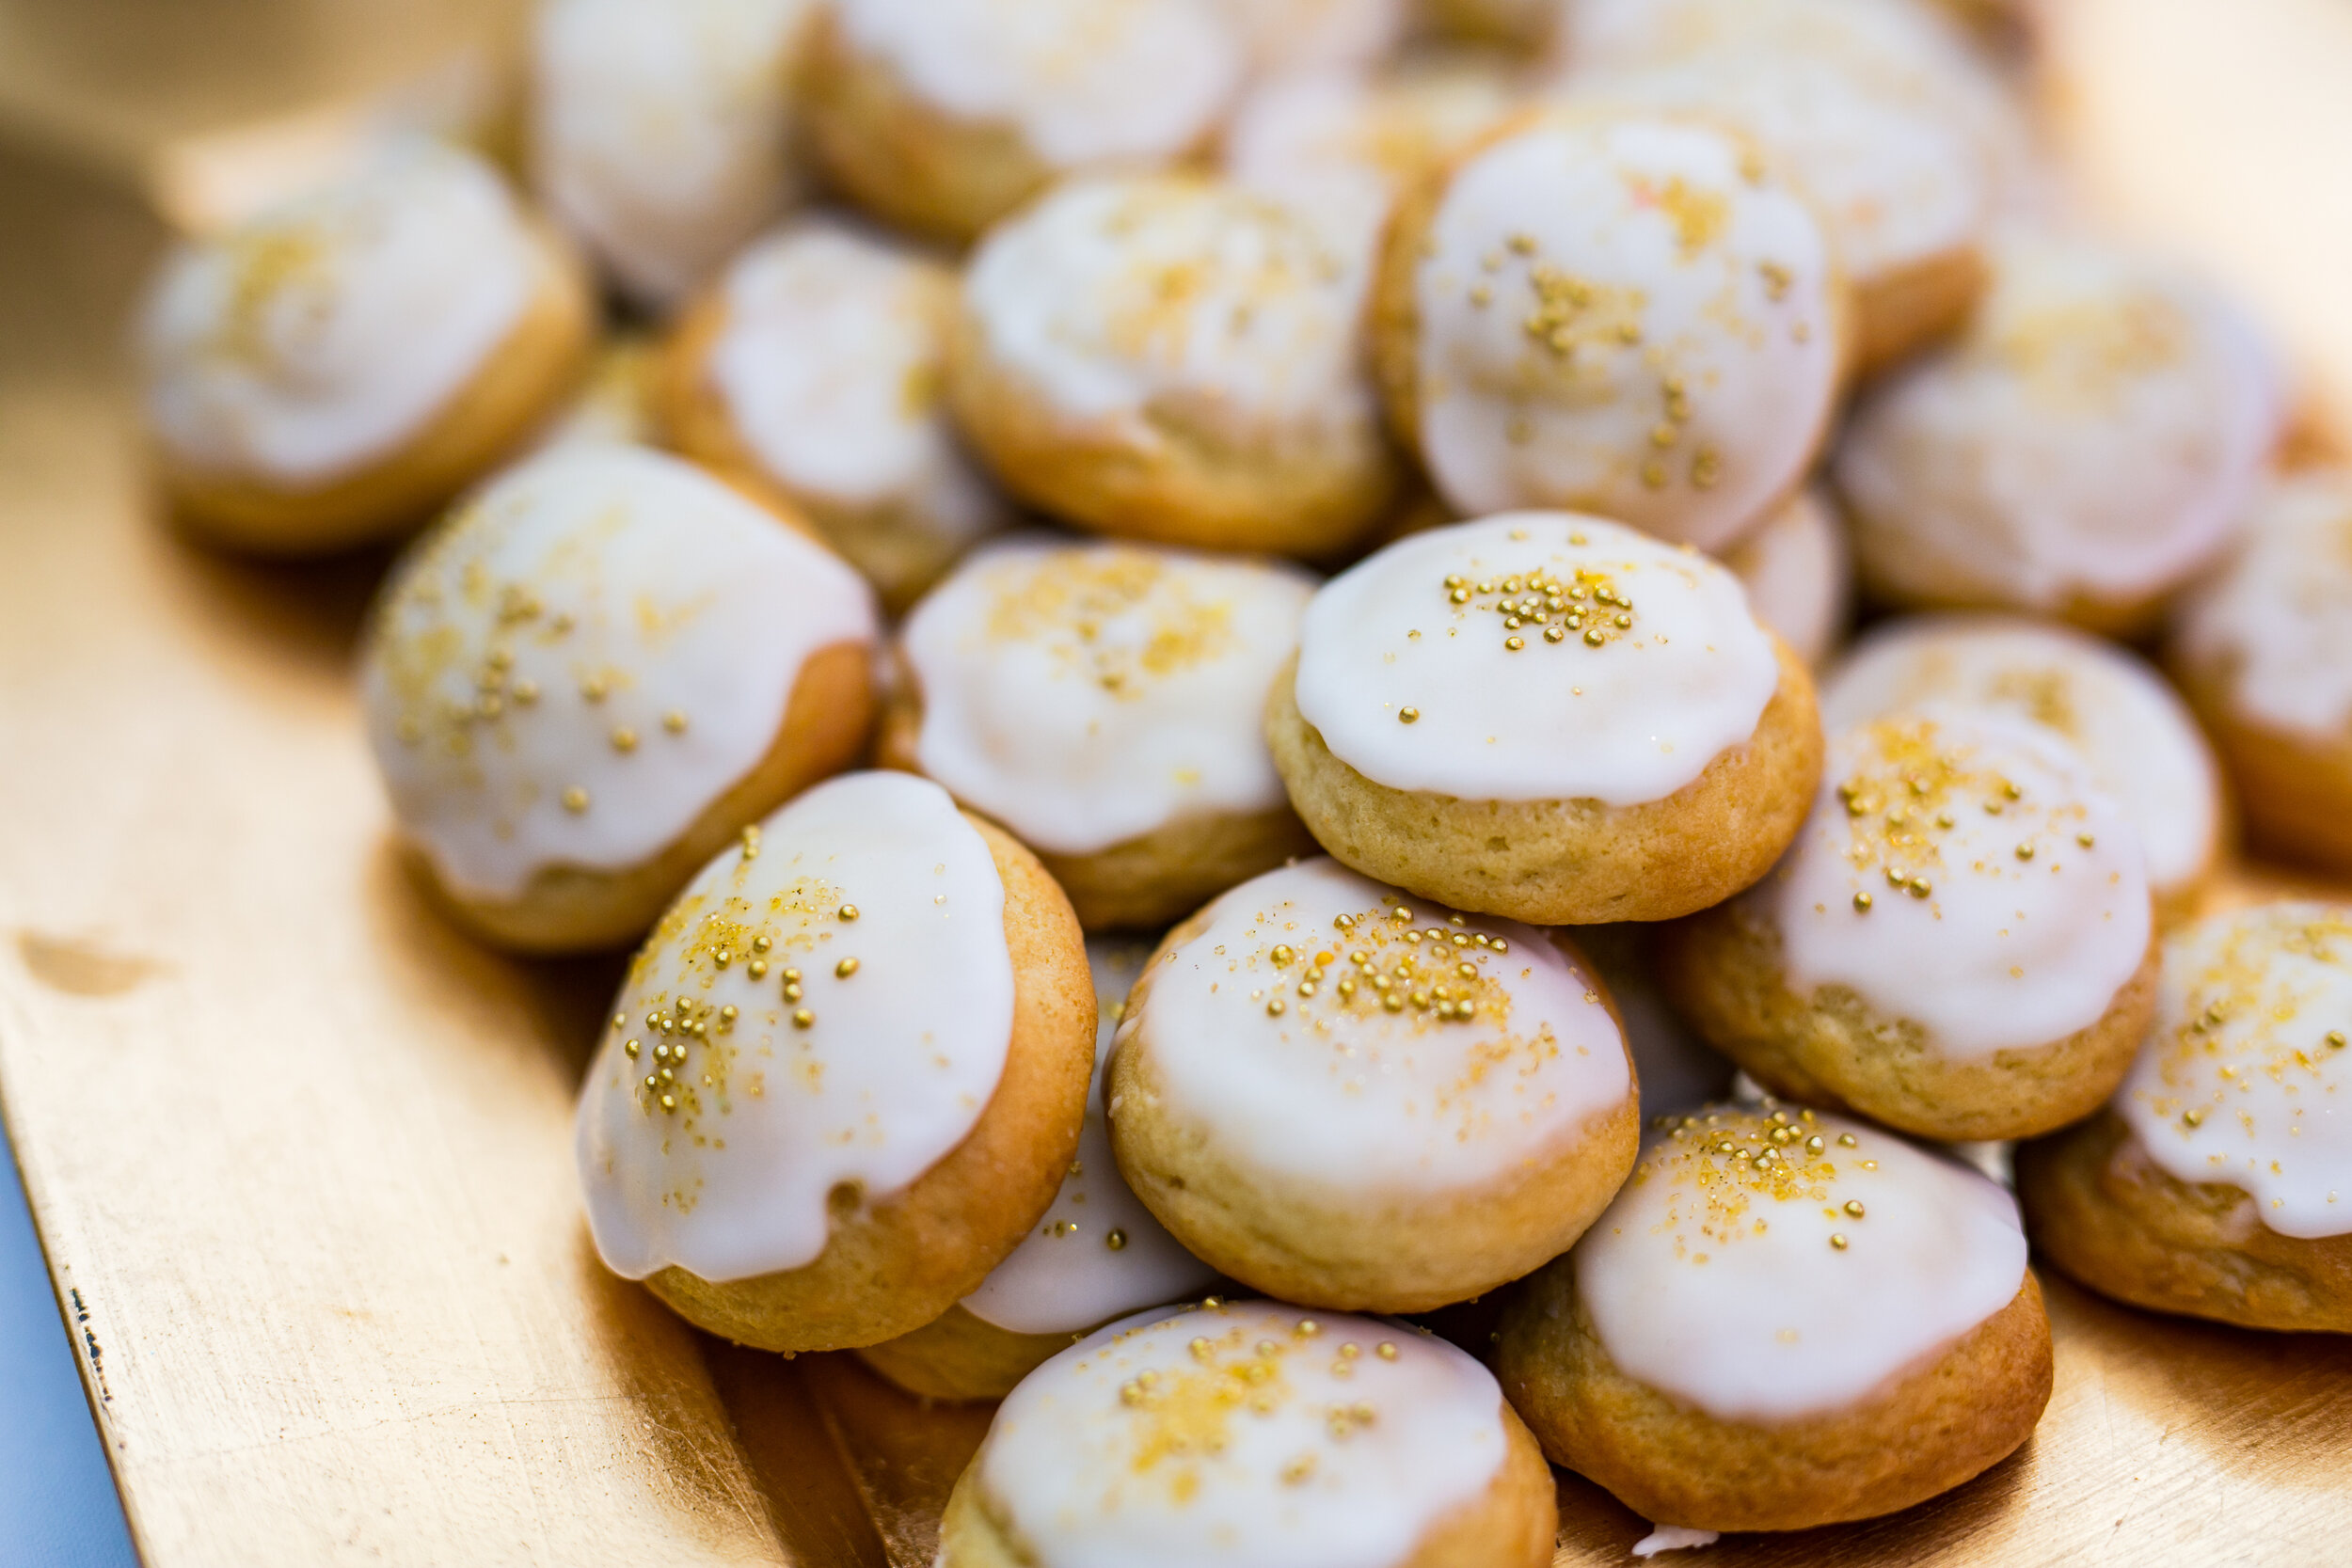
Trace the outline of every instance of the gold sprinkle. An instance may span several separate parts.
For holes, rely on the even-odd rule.
[[[1418,707],[1407,706],[1401,709],[1398,716],[1401,723],[1409,724],[1416,722],[1420,717]]]
[[[752,949],[755,953],[764,955],[772,949],[772,940],[770,936],[763,934],[755,937],[751,944]]]
[[[837,978],[845,979],[856,974],[860,966],[860,960],[854,957],[845,957],[835,966],[834,973]]]
[[[1824,1152],[1824,1138],[1820,1134],[1816,1133],[1806,1139],[1804,1147],[1809,1155],[1819,1156]]]
[[[1285,967],[1295,959],[1295,951],[1287,944],[1277,944],[1271,951],[1270,956],[1272,962],[1278,967]]]
[[[2347,1040],[2345,1033],[2342,1031],[2329,1031],[2325,1037],[2326,1043],[2331,1050],[2342,1050],[2346,1048]]]
[[[792,1022],[796,1028],[804,1030],[812,1027],[815,1022],[814,1012],[806,1008],[799,1008],[792,1015]]]
[[[1847,1201],[1843,1206],[1844,1212],[1851,1218],[1860,1219],[1865,1217],[1865,1206],[1859,1199]]]
[[[1932,889],[1932,885],[1929,879],[1923,876],[1913,877],[1909,884],[1909,891],[1914,897],[1923,899],[1931,895]]]
[[[1525,645],[1524,640],[1517,635],[1506,638],[1503,645],[1507,651],[1521,651]]]
[[[1312,1338],[1321,1333],[1321,1325],[1313,1319],[1301,1319],[1295,1326],[1295,1333],[1301,1338]]]
[[[2021,843],[2015,847],[2014,855],[2021,862],[2030,862],[2035,856],[2035,847],[2030,843]]]
[[[846,903],[841,905],[837,912],[838,919],[845,923],[855,922],[859,917],[859,910],[852,904]]]
[[[1840,1147],[1849,1148],[1858,1147],[1858,1141],[1852,1133],[1841,1133],[1837,1140]]]
[[[525,678],[516,680],[512,686],[512,695],[516,703],[522,707],[535,705],[540,693],[539,689],[535,681]]]
[[[1114,1227],[1106,1233],[1105,1243],[1108,1250],[1115,1252],[1123,1250],[1127,1243],[1127,1235],[1123,1229]]]
[[[566,789],[562,796],[562,804],[566,811],[575,815],[583,814],[590,806],[590,797],[588,791],[580,786],[575,785]]]
[[[1867,912],[1872,908],[1873,902],[1872,895],[1867,891],[1855,893],[1852,900],[1853,908],[1859,912]]]
[[[634,1038],[630,1038],[625,1041],[624,1048],[625,1056],[633,1060],[640,1054],[641,1047],[640,1041]]]
[[[1266,1004],[1265,1011],[1270,1016],[1279,1017],[1283,1015],[1287,1009],[1287,1005],[1283,998],[1276,997]]]
[[[2203,1113],[2197,1109],[2191,1109],[2184,1112],[2181,1119],[2185,1126],[2193,1129],[2201,1125],[2203,1119]]]
[[[1391,1341],[1382,1341],[1375,1347],[1375,1354],[1384,1361],[1396,1361],[1399,1353],[1396,1345]]]
[[[2095,847],[2095,836],[2090,832],[2087,831],[2078,833],[2075,840],[2082,848],[2089,849]]]
[[[592,675],[583,680],[580,688],[581,696],[591,704],[600,703],[608,693],[608,683],[603,675]]]
[[[673,735],[684,734],[688,726],[687,717],[681,710],[670,709],[663,714],[661,721],[664,730]]]
[[[1829,1239],[1829,1244],[1835,1250],[1843,1251],[1848,1249],[1849,1243],[1848,1238],[1841,1233],[1833,1233]]]
[[[611,736],[611,743],[615,751],[625,754],[634,752],[639,743],[637,733],[631,728],[623,726],[614,728]]]

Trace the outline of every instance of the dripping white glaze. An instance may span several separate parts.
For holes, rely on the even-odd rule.
[[[2180,646],[2188,660],[2207,671],[2227,672],[2228,698],[2241,715],[2262,724],[2331,744],[2342,744],[2352,711],[2352,470],[2321,467],[2272,481],[2251,508],[2238,549],[2211,581],[2193,592],[2180,622]]]

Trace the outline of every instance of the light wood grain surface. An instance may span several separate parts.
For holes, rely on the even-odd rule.
[[[396,868],[346,679],[358,617],[381,562],[290,571],[223,562],[156,528],[140,483],[118,346],[125,301],[163,236],[125,196],[0,151],[0,1097],[136,1540],[151,1564],[799,1564],[925,1568],[945,1488],[978,1439],[985,1414],[927,1410],[844,1361],[787,1362],[707,1342],[594,1266],[577,1214],[568,1148],[571,1086],[613,977],[609,964],[524,965],[489,956],[438,924]],[[1718,1545],[1700,1563],[2221,1564],[2328,1561],[2352,1526],[2352,1343],[2169,1323],[2050,1283],[2059,1366],[2052,1410],[2030,1447],[1969,1487],[1887,1522]],[[2095,196],[2139,227],[2179,237],[2293,324],[2328,397],[2352,388],[2352,331],[2338,295],[2352,261],[2352,187],[2307,139],[2331,84],[2352,80],[2352,30],[2328,0],[2075,0],[2058,34],[2058,100]],[[1594,1488],[1564,1479],[1562,1564],[1620,1563],[1645,1527]],[[2232,196],[2233,171],[2298,148],[2305,209]],[[2271,82],[2310,113],[2241,107]],[[2203,132],[2147,128],[2193,103]],[[2196,68],[2201,57],[2239,74],[2221,89]],[[2334,48],[2332,75],[2291,56]],[[2136,146],[2162,150],[2165,170],[2144,173]]]

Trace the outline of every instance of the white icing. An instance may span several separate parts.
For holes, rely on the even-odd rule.
[[[1645,1559],[1669,1551],[1705,1547],[1720,1540],[1720,1532],[1677,1526],[1652,1525],[1649,1531],[1629,1549],[1636,1559]]]
[[[873,641],[876,618],[865,582],[831,554],[691,465],[640,448],[582,443],[560,448],[508,471],[461,506],[404,563],[388,586],[363,658],[362,684],[371,740],[402,825],[451,888],[476,898],[513,898],[543,869],[562,865],[617,871],[640,864],[675,840],[770,750],[804,660],[829,644]]]
[[[1296,568],[1128,544],[1073,545],[1031,537],[983,547],[918,605],[904,625],[901,646],[923,700],[917,755],[923,771],[1035,847],[1058,853],[1092,853],[1192,816],[1272,811],[1286,799],[1262,733],[1265,697],[1293,649],[1314,579]]]
[[[1216,1280],[1216,1270],[1194,1258],[1163,1227],[1127,1186],[1117,1169],[1103,1105],[1102,1075],[1127,995],[1151,955],[1148,944],[1093,937],[1087,943],[1098,1004],[1096,1069],[1075,1162],[1050,1209],[1030,1234],[961,1305],[974,1316],[1008,1331],[1025,1334],[1064,1333],[1091,1328],[1115,1317],[1199,1292]],[[1114,1232],[1121,1243],[1115,1251],[1107,1243]]]
[[[1377,441],[1377,409],[1362,363],[1358,326],[1367,282],[1365,260],[1304,215],[1268,200],[1205,179],[1146,176],[1083,178],[1069,182],[986,237],[966,275],[966,311],[993,357],[1067,420],[1100,422],[1121,442],[1151,451],[1166,444],[1155,417],[1212,430],[1243,450],[1280,451],[1316,440]]]
[[[1486,1369],[1447,1342],[1381,1321],[1251,1302],[1138,1316],[1104,1329],[1034,1371],[1001,1405],[975,1465],[991,1510],[1044,1568],[1193,1568],[1212,1561],[1229,1568],[1395,1568],[1447,1513],[1474,1502],[1494,1481],[1508,1452],[1501,1390]]]
[[[2028,1253],[2013,1198],[1981,1175],[1856,1120],[1811,1113],[1727,1105],[1715,1105],[1650,1133],[1631,1180],[1572,1252],[1576,1290],[1607,1353],[1626,1375],[1724,1420],[1774,1423],[1851,1408],[2008,1306],[2023,1286]],[[1773,1129],[1785,1125],[1791,1134],[1775,1144]]]
[[[1779,634],[1804,663],[1817,666],[1828,654],[1850,618],[1852,594],[1851,554],[1842,519],[1836,515],[1832,500],[1809,486],[1770,513],[1757,529],[1724,553],[1724,562],[1742,581],[1755,617]]]
[[[2246,717],[2272,727],[2339,745],[2352,727],[2352,470],[2314,469],[2287,475],[2271,483],[2252,508],[2237,551],[2214,578],[2192,594],[2181,621],[2181,647],[2192,661],[2206,669],[2227,668],[2230,702]]]
[[[2143,257],[2055,236],[2010,232],[1993,248],[1994,280],[1963,338],[1896,376],[1860,404],[1836,460],[1836,478],[1852,510],[1857,547],[1867,569],[1897,591],[1926,598],[1971,597],[2036,610],[2059,610],[2077,594],[2127,602],[2165,593],[2193,576],[2225,546],[2279,432],[2281,404],[2274,369],[2249,325],[2225,301]]]
[[[596,1245],[610,1269],[635,1279],[673,1265],[717,1283],[805,1266],[827,1246],[831,1195],[847,1183],[868,1204],[903,1191],[959,1145],[979,1120],[1004,1071],[1011,1035],[1015,980],[1004,927],[1005,892],[986,843],[935,784],[899,773],[853,773],[816,786],[768,818],[749,847],[725,850],[691,882],[633,962],[581,1090],[575,1149]]]
[[[2227,1184],[2249,1195],[2263,1226],[2282,1236],[2313,1240],[2352,1233],[2352,1050],[2340,1042],[2352,1037],[2352,908],[2288,901],[2208,918],[2167,940],[2156,1019],[2139,1055],[2113,1103],[2151,1162],[2182,1182]]]
[[[2181,699],[2157,673],[2117,645],[2051,623],[1995,616],[1910,616],[1883,624],[1863,640],[1821,685],[1820,708],[1825,727],[1836,732],[1925,703],[1947,703],[2014,715],[2055,728],[2082,753],[2101,787],[2119,800],[2134,818],[2147,859],[2150,880],[2159,893],[2189,887],[2211,866],[2220,825],[2220,779],[2209,747]]]
[[[1772,155],[1821,215],[1848,277],[1864,285],[1973,246],[1991,215],[1991,184],[1979,152],[1959,130],[1913,101],[1873,89],[1864,79],[1820,58],[1770,51],[1753,54],[1714,53],[1630,73],[1603,70],[1569,79],[1570,90],[1585,101],[1713,117],[1751,136]]]
[[[967,121],[1009,123],[1038,157],[1060,169],[1110,161],[1164,161],[1182,155],[1207,134],[1242,77],[1245,44],[1210,0],[834,0],[836,24],[858,53],[887,67],[904,87],[940,111]]]
[[[181,247],[165,265],[146,303],[140,332],[150,420],[158,438],[188,467],[299,488],[321,487],[390,452],[420,431],[477,375],[525,313],[537,282],[534,244],[498,175],[480,160],[449,148],[405,144],[348,180],[268,212],[215,241]]]
[[[1412,17],[1410,0],[1216,0],[1219,9],[1245,40],[1256,70],[1266,72],[1334,67],[1361,67],[1374,63],[1399,44]]]
[[[812,6],[809,0],[552,0],[539,12],[533,50],[533,182],[559,220],[580,236],[628,293],[654,307],[672,305],[717,271],[727,256],[802,195],[803,178],[794,154],[792,79]]]
[[[1381,785],[1474,800],[1595,800],[1621,807],[1662,799],[1696,779],[1718,753],[1749,741],[1779,682],[1776,657],[1733,575],[1712,562],[1600,519],[1565,513],[1516,513],[1418,533],[1389,546],[1327,584],[1310,604],[1302,624],[1296,705],[1337,758]],[[1527,574],[1540,570],[1564,586],[1560,611],[1525,592]],[[1500,610],[1504,604],[1526,609],[1516,629]]]
[[[739,256],[724,279],[726,322],[711,350],[708,374],[724,398],[734,427],[771,477],[788,492],[819,506],[891,509],[922,524],[947,555],[1006,521],[1009,513],[957,443],[941,398],[946,330],[954,309],[955,274],[940,262],[834,221],[811,220],[770,236]]]
[[[1508,80],[1494,71],[1463,66],[1374,78],[1349,71],[1311,71],[1272,77],[1256,86],[1239,103],[1222,139],[1224,169],[1235,182],[1317,215],[1335,233],[1349,236],[1369,254],[1394,200],[1407,183],[1500,119],[1510,109],[1514,96]]]
[[[1623,1102],[1633,1085],[1621,1033],[1592,974],[1534,928],[1479,915],[1454,927],[1438,911],[1320,857],[1265,874],[1220,896],[1201,931],[1157,961],[1146,997],[1122,1026],[1121,1046],[1140,1031],[1168,1115],[1254,1169],[1352,1190],[1440,1192],[1472,1189],[1552,1156],[1594,1117]],[[1466,1000],[1471,1016],[1448,1018],[1438,1012]],[[1392,918],[1400,907],[1421,917],[1417,925]],[[1389,1011],[1384,991],[1405,1004]]]
[[[1788,988],[1801,998],[1826,985],[1847,986],[1880,1016],[1917,1022],[1929,1051],[1947,1060],[1973,1060],[2057,1041],[2100,1020],[2145,958],[2153,915],[2143,851],[2125,810],[2094,783],[2089,764],[2047,729],[2002,714],[1932,705],[1834,734],[1816,806],[1780,865],[1748,895],[1780,930]]]
[[[1467,515],[1539,504],[1588,507],[1669,539],[1717,549],[1736,539],[1801,479],[1823,435],[1838,383],[1839,358],[1830,250],[1818,220],[1734,135],[1697,124],[1629,117],[1543,120],[1488,145],[1456,168],[1437,206],[1414,275],[1419,443],[1439,494]]]

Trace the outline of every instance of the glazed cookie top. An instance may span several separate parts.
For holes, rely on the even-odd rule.
[[[1382,1190],[1454,1191],[1502,1178],[1577,1136],[1589,1119],[1624,1102],[1633,1085],[1622,1032],[1592,971],[1540,932],[1510,921],[1447,914],[1318,857],[1265,874],[1229,892],[1204,911],[1200,930],[1157,957],[1119,1039],[1147,1031],[1155,1087],[1177,1122],[1206,1128],[1248,1166],[1303,1179]]]
[[[575,1148],[596,1245],[610,1269],[635,1279],[673,1265],[719,1283],[804,1266],[825,1250],[837,1194],[865,1204],[902,1191],[966,1138],[993,1097],[1009,1053],[1015,981],[1004,924],[1006,894],[987,844],[938,786],[905,774],[859,772],[816,785],[707,865],[667,913],[633,961],[582,1087]]]
[[[1211,0],[834,0],[834,24],[857,53],[887,68],[906,90],[941,113],[969,122],[1008,123],[1041,160],[1062,169],[1104,161],[1164,160],[1182,155],[1207,134],[1240,80],[1247,64],[1245,42]]]
[[[2262,1225],[2282,1236],[2314,1239],[2352,1234],[2352,908],[2312,902],[2281,902],[2207,918],[2167,940],[2155,1022],[2113,1104],[2154,1164],[2183,1183],[2223,1183],[2250,1195]]]
[[[1831,1413],[1854,1404],[2008,1306],[2024,1284],[2028,1251],[2013,1198],[1987,1178],[1867,1124],[1771,1102],[1714,1105],[1654,1124],[1629,1181],[1572,1252],[1575,1287],[1604,1349],[1626,1375],[1726,1420],[1773,1422]]]
[[[1375,76],[1346,71],[1304,71],[1269,78],[1256,87],[1239,103],[1223,138],[1223,167],[1236,182],[1320,215],[1370,249],[1403,187],[1494,125],[1509,111],[1515,95],[1509,81],[1499,70],[1460,64]]]
[[[1775,630],[1804,663],[1818,666],[1843,632],[1851,610],[1852,565],[1844,526],[1829,498],[1810,485],[1771,512],[1757,529],[1724,553],[1723,562],[1741,580],[1756,619]]]
[[[917,757],[923,771],[1035,847],[1063,854],[1093,853],[1195,815],[1264,813],[1286,800],[1262,733],[1265,696],[1293,648],[1314,579],[1290,566],[1132,544],[1072,545],[1027,537],[981,548],[916,607],[903,628],[901,647],[923,701]]]
[[[2187,886],[2210,867],[2220,828],[2220,780],[2208,745],[2181,699],[2155,672],[2115,644],[2057,625],[2012,616],[1913,616],[1883,624],[1863,640],[1822,684],[1820,703],[1825,726],[1836,732],[1930,702],[2026,718],[2059,732],[2080,752],[2102,787],[2119,800],[2132,816],[2147,858],[2150,881],[2160,891]]]
[[[1823,437],[1839,378],[1837,285],[1820,224],[1740,137],[1708,126],[1659,118],[1554,115],[1501,134],[1447,175],[1422,243],[1411,265],[1418,441],[1437,488],[1461,513],[1533,505],[1586,506],[1662,537],[1716,549],[1737,538],[1799,481]]]
[[[1707,558],[1600,519],[1569,513],[1515,513],[1409,535],[1333,579],[1313,597],[1303,620],[1295,687],[1298,709],[1338,759],[1378,784],[1473,800],[1595,800],[1620,807],[1663,799],[1697,778],[1719,752],[1750,740],[1779,683],[1777,657],[1732,574]]]
[[[1032,1372],[1000,1406],[976,1465],[989,1512],[1047,1568],[1116,1562],[1138,1568],[1187,1568],[1209,1560],[1237,1568],[1390,1568],[1409,1560],[1418,1543],[1451,1512],[1475,1502],[1493,1482],[1508,1452],[1501,1389],[1488,1370],[1453,1345],[1405,1326],[1359,1316],[1301,1314],[1297,1309],[1257,1301],[1139,1315],[1091,1336]]]
[[[552,212],[589,245],[630,295],[655,307],[672,305],[712,275],[732,252],[802,194],[803,181],[794,154],[792,81],[814,7],[810,0],[554,0],[539,10],[533,56],[532,150],[534,180]]]
[[[2046,729],[2005,716],[1934,705],[1833,733],[1820,797],[1786,858],[1747,897],[1778,927],[1788,990],[1803,998],[1828,985],[1848,988],[1879,1015],[1917,1024],[1926,1049],[1948,1060],[1974,1060],[2061,1039],[2099,1020],[2145,958],[2153,919],[2142,847],[2126,811],[2095,783],[2089,764]]]
[[[1857,279],[1878,278],[1976,245],[1990,215],[1992,191],[1983,158],[1962,132],[1909,98],[1872,88],[1866,79],[1823,58],[1781,51],[1718,51],[1631,72],[1606,70],[1571,76],[1567,85],[1579,99],[1626,107],[1713,117],[1747,134],[1782,162],[1824,220],[1843,267]]]
[[[1005,508],[956,443],[942,402],[946,336],[955,309],[956,276],[946,264],[837,221],[815,219],[795,224],[755,244],[732,263],[724,278],[725,323],[711,349],[707,373],[725,400],[734,427],[772,478],[792,493],[848,507],[906,506],[957,538],[974,538],[1004,520]]]
[[[139,334],[152,431],[175,458],[196,469],[256,477],[292,489],[323,485],[392,451],[419,431],[480,372],[522,317],[537,286],[534,242],[499,176],[480,159],[446,147],[407,143],[353,178],[268,212],[216,240],[182,247],[165,265],[146,303]]]
[[[363,656],[362,683],[370,736],[402,825],[450,888],[473,898],[512,899],[551,866],[628,869],[668,846],[769,751],[804,661],[825,646],[873,640],[876,617],[865,582],[829,552],[691,466],[640,448],[583,443],[560,448],[510,470],[459,507],[400,565],[377,606]]]
[[[1241,448],[1277,450],[1302,430],[1369,441],[1377,424],[1374,394],[1361,367],[1358,325],[1367,281],[1362,256],[1305,214],[1216,181],[1172,175],[1076,178],[989,233],[971,264],[965,280],[965,318],[993,356],[1065,420],[1107,425],[1120,440],[1154,448],[1167,440],[1154,422],[1163,419],[1215,432]]]
[[[961,1305],[974,1315],[1002,1329],[1020,1334],[1065,1333],[1092,1328],[1111,1318],[1200,1291],[1216,1281],[1216,1272],[1189,1254],[1136,1197],[1118,1172],[1104,1112],[1102,1075],[1127,995],[1150,956],[1150,946],[1131,940],[1090,938],[1087,944],[1098,1002],[1097,1062],[1076,1157],[1052,1206],[1031,1233]]]
[[[2181,622],[2180,648],[2194,664],[2228,672],[2228,702],[2243,717],[2272,727],[2341,744],[2352,723],[2352,471],[2316,468],[2285,476],[2270,484],[2253,508],[2236,553],[2188,602]]]
[[[2275,371],[2256,333],[2226,301],[2143,257],[2071,239],[2012,230],[1993,246],[1993,283],[1959,341],[1889,381],[1860,404],[1835,462],[1837,480],[1851,505],[1866,562],[1893,586],[1933,599],[1968,592],[2032,609],[2059,610],[2078,596],[2134,602],[2168,592],[2223,547],[2279,433],[2281,404]]]

